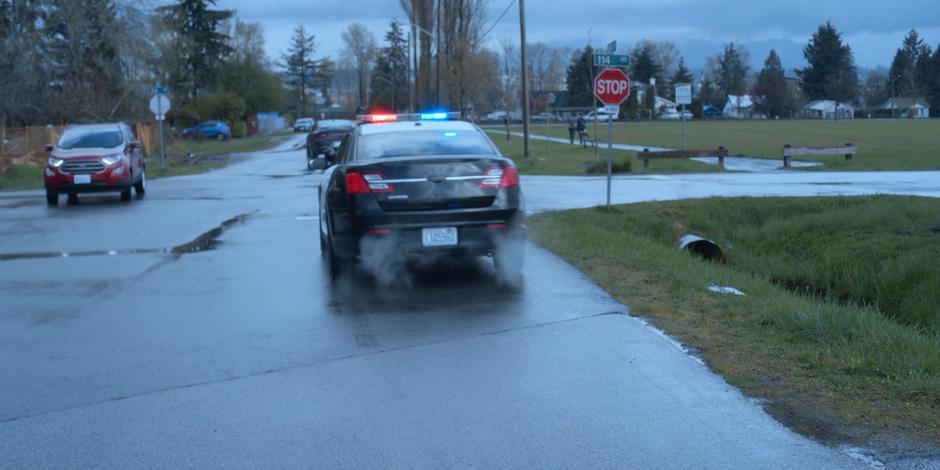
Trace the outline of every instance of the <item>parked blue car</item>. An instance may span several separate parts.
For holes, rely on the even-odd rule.
[[[192,127],[187,128],[182,131],[182,138],[192,138],[203,139],[208,138],[223,141],[231,137],[231,131],[229,127],[226,123],[219,121],[204,121]]]

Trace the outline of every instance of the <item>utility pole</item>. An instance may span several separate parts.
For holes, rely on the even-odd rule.
[[[527,48],[526,42],[525,19],[525,11],[524,0],[519,0],[520,35],[521,37],[521,71],[522,83],[523,105],[522,109],[524,140],[524,157],[528,158],[530,153],[529,148],[529,106],[528,81],[526,52]]]
[[[442,9],[441,0],[438,0],[436,5],[437,9],[437,27],[435,30],[436,36],[435,40],[436,56],[436,73],[435,96],[435,107],[441,107],[441,65],[442,61],[441,48]]]
[[[417,34],[415,20],[415,14],[416,2],[412,0],[411,5],[411,13],[410,17],[411,29],[411,58],[410,63],[411,73],[408,75],[413,75],[409,80],[410,89],[409,98],[409,112],[414,114],[416,106],[416,95],[417,67],[417,51],[416,36]]]

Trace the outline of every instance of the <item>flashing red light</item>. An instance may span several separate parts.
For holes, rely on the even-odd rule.
[[[367,121],[372,123],[387,122],[392,122],[398,120],[398,115],[394,114],[372,114],[367,116]]]
[[[392,230],[388,229],[371,229],[367,231],[370,234],[390,234]]]
[[[509,228],[507,224],[496,223],[498,224],[488,224],[487,223],[486,228],[491,229],[504,229]]]

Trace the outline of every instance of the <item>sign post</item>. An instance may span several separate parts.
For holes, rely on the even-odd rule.
[[[619,112],[619,105],[630,95],[630,80],[624,72],[618,68],[606,68],[599,73],[595,78],[594,83],[594,94],[605,106],[612,110],[615,109]],[[614,114],[608,117],[607,187],[606,205],[610,208],[611,200],[612,158],[612,123]]]
[[[169,98],[166,94],[168,91],[165,87],[161,87],[158,82],[156,87],[151,88],[147,90],[153,93],[149,103],[149,108],[154,113],[156,121],[159,121],[160,147],[160,164],[161,168],[165,168],[164,133],[163,124],[165,119],[165,115],[171,108],[171,102]]]
[[[685,83],[680,84],[676,84],[675,91],[677,104],[681,105],[680,117],[682,124],[682,149],[687,151],[686,134],[686,122],[685,115],[686,105],[690,105],[692,100],[692,89],[691,84]]]

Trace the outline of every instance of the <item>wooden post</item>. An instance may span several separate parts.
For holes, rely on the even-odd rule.
[[[791,148],[791,144],[786,144],[784,147],[784,154],[783,158],[784,168],[789,168],[790,166],[789,156],[787,153],[787,149]]]
[[[846,153],[845,156],[845,160],[848,161],[852,160],[852,154],[850,153]],[[852,147],[852,145],[851,143],[847,143],[846,142],[845,147]]]

